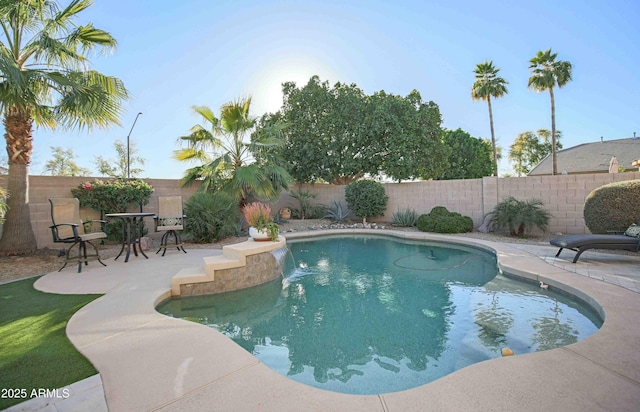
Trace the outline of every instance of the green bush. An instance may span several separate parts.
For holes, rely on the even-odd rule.
[[[543,231],[547,230],[549,220],[551,216],[549,212],[542,208],[543,202],[538,199],[534,199],[526,201],[521,201],[511,196],[504,199],[496,206],[492,212],[493,216],[489,222],[497,231],[508,231],[511,236],[523,237],[528,234],[535,227]]]
[[[198,192],[191,197],[185,204],[185,231],[194,242],[207,243],[214,242],[227,237],[237,235],[239,232],[240,211],[238,207],[237,201],[225,193],[221,192]]]
[[[392,225],[399,227],[415,227],[417,224],[418,216],[414,209],[407,208],[393,213],[392,218]]]
[[[120,213],[127,212],[131,206],[140,207],[147,204],[154,190],[152,186],[140,179],[117,179],[109,181],[96,180],[80,184],[77,188],[71,190],[73,196],[79,199],[80,207],[90,208],[99,212],[103,219],[105,214],[112,213]],[[121,242],[123,239],[123,222],[120,218],[107,222],[106,229],[107,239]],[[142,233],[146,234],[143,220]]]
[[[378,182],[367,180],[360,180],[352,182],[345,187],[345,199],[350,210],[357,216],[363,218],[363,223],[366,223],[366,219],[369,217],[383,216],[388,202],[388,197],[385,193],[384,186]]]
[[[418,230],[429,232],[444,233],[465,233],[473,230],[473,222],[471,218],[456,212],[449,212],[444,206],[435,206],[429,214],[424,214],[419,217],[417,223]]]
[[[584,214],[585,224],[592,233],[623,232],[629,227],[631,223],[637,223],[640,219],[640,180],[629,180],[631,181],[616,182],[602,186],[592,191],[585,199]]]

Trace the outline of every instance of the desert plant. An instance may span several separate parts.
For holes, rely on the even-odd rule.
[[[392,218],[392,225],[399,227],[415,227],[417,224],[418,216],[414,209],[407,208],[403,210],[399,210],[393,213]]]
[[[348,217],[350,213],[347,207],[343,207],[342,203],[338,201],[334,201],[332,207],[325,207],[325,213],[323,218],[327,218],[339,223],[345,221]]]
[[[367,180],[359,180],[350,183],[345,188],[345,199],[350,209],[355,215],[363,218],[363,224],[366,224],[366,219],[369,217],[383,216],[388,202],[388,197],[385,193],[384,186],[378,182]]]
[[[316,197],[316,194],[312,193],[308,190],[304,190],[300,188],[296,191],[291,191],[290,194],[299,204],[299,208],[292,207],[292,211],[294,216],[298,217],[300,219],[313,218],[309,215],[313,213],[313,206],[311,200]]]
[[[214,242],[229,236],[237,235],[239,232],[237,225],[240,220],[240,214],[237,206],[237,202],[230,196],[221,192],[198,192],[189,198],[185,205],[185,213],[187,217],[185,221],[185,231],[191,238],[195,242],[200,242],[205,243]]]
[[[473,230],[473,222],[470,217],[461,215],[460,213],[448,211],[444,206],[437,206],[431,209],[429,214],[420,215],[417,221],[417,226],[419,230],[428,232],[445,233],[465,233]]]
[[[242,213],[246,221],[250,226],[254,227],[259,230],[265,229],[268,223],[272,222],[270,206],[259,202],[256,202],[245,205],[242,209]]]
[[[584,212],[584,216],[585,224],[592,233],[623,232],[628,228],[631,223],[637,223],[640,218],[640,180],[629,180],[631,181],[616,182],[602,186],[592,191],[585,199]]]
[[[549,219],[551,215],[547,210],[543,209],[543,202],[538,199],[534,199],[525,201],[521,201],[511,196],[509,196],[496,205],[492,212],[493,216],[490,221],[490,225],[492,225],[498,230],[507,230],[511,236],[523,237],[531,231],[535,227],[543,231],[547,231]]]

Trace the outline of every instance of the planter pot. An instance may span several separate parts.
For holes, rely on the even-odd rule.
[[[259,230],[254,227],[250,227],[249,230],[249,234],[251,238],[255,241],[270,241],[271,239],[266,229],[263,229]]]
[[[286,220],[291,218],[291,209],[287,208],[284,208],[280,209],[280,216],[281,218]]]

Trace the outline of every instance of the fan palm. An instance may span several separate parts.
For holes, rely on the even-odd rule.
[[[211,109],[205,106],[193,106],[192,110],[210,124],[210,130],[199,124],[190,128],[191,134],[178,138],[188,146],[174,152],[174,157],[181,161],[199,161],[203,164],[188,169],[183,179],[183,185],[198,180],[202,181],[201,190],[221,189],[231,195],[243,206],[251,195],[261,200],[271,200],[277,198],[281,189],[287,189],[291,178],[285,169],[273,162],[253,163],[252,152],[260,147],[277,146],[283,144],[280,138],[281,126],[277,125],[262,128],[259,133],[255,133],[253,141],[245,142],[246,135],[255,128],[256,122],[249,114],[251,98],[226,103],[221,108],[220,119],[216,118]]]
[[[531,77],[529,78],[528,87],[538,92],[549,91],[551,102],[551,114],[552,126],[551,130],[552,156],[552,174],[557,175],[556,140],[555,111],[555,102],[553,90],[555,86],[562,88],[572,79],[572,66],[570,62],[566,61],[556,61],[557,53],[552,53],[551,48],[545,51],[539,51],[534,58],[531,59],[529,67],[532,71]]]
[[[490,122],[490,126],[493,155],[493,168],[494,176],[498,176],[498,170],[497,165],[498,155],[494,131],[491,97],[498,98],[503,96],[508,93],[506,86],[509,82],[498,76],[499,68],[494,67],[492,60],[478,64],[474,70],[476,80],[472,86],[471,97],[475,100],[486,100],[488,104]]]
[[[116,41],[108,32],[95,28],[92,24],[76,25],[73,20],[77,15],[92,5],[91,0],[73,0],[62,10],[54,0],[2,0],[0,4],[0,25],[3,29],[0,35],[0,113],[3,117],[9,162],[8,188],[9,196],[4,234],[0,242],[0,254],[20,254],[33,251],[37,246],[30,219],[28,191],[28,177],[33,145],[33,124],[53,129],[57,126],[65,128],[84,128],[105,127],[118,122],[122,100],[127,98],[127,92],[121,80],[86,69],[89,63],[86,54],[96,49],[105,51],[116,47]]]

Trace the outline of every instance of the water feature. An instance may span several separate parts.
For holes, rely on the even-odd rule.
[[[290,242],[288,246],[295,259],[284,259],[284,281],[278,280],[253,288],[224,294],[169,300],[157,309],[162,313],[199,322],[217,329],[276,371],[302,383],[333,391],[358,394],[373,394],[397,391],[422,385],[471,364],[498,357],[502,348],[508,347],[518,354],[550,349],[576,342],[595,332],[602,323],[594,312],[572,299],[498,273],[495,255],[470,247],[448,244],[397,241],[379,237],[346,236],[325,239]]]

